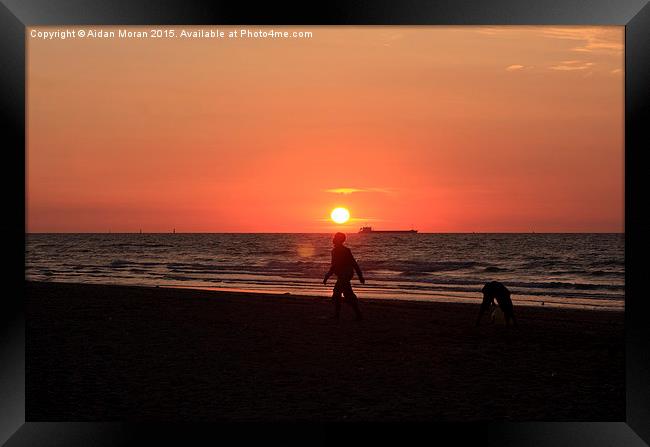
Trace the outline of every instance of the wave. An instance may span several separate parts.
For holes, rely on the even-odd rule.
[[[493,278],[476,275],[477,272],[507,274],[498,278],[509,287],[531,289],[605,290],[616,291],[624,290],[624,283],[604,284],[585,281],[555,281],[551,276],[564,273],[575,274],[577,271],[559,271],[547,272],[551,278],[539,281],[522,281],[516,279],[516,272],[495,266],[484,267],[479,271],[475,269],[474,274],[444,275],[444,272],[455,272],[465,269],[473,269],[479,264],[475,262],[454,262],[442,261],[433,263],[403,262],[398,266],[389,265],[385,262],[376,262],[369,266],[362,266],[367,278],[372,278],[374,270],[382,272],[373,276],[382,282],[399,282],[402,278],[422,283],[435,284],[480,286]],[[108,266],[110,270],[128,271],[139,274],[155,274],[150,266],[165,269],[176,278],[190,278],[206,280],[206,275],[230,275],[235,276],[248,275],[259,276],[278,275],[284,278],[298,276],[312,278],[320,278],[328,268],[329,263],[304,261],[269,261],[261,265],[215,264],[193,263],[169,263],[139,262],[117,259],[110,262]],[[593,272],[581,272],[582,277],[603,277],[609,275],[622,280],[622,273],[595,271]],[[73,265],[71,270],[100,273],[97,266]],[[411,268],[403,271],[388,270],[387,267]]]
[[[500,280],[516,294],[622,300],[624,295],[624,239],[618,235],[537,235],[530,237],[523,235],[422,235],[406,238],[358,237],[355,233],[348,242],[368,280],[365,290],[388,290],[407,293],[458,293],[479,294],[483,284],[491,280]],[[28,235],[26,251],[26,276],[43,280],[64,279],[152,284],[181,283],[185,285],[210,284],[223,288],[225,284],[234,284],[240,287],[306,288],[317,287],[329,265],[330,235],[269,234],[265,235],[209,235],[133,235],[62,235]],[[298,247],[313,247],[312,256],[300,257]]]
[[[387,261],[366,261],[360,260],[359,263],[365,270],[390,270],[402,272],[435,272],[470,269],[483,265],[475,261],[413,261],[409,260]]]
[[[510,270],[508,269],[502,268],[495,266],[487,266],[489,267],[485,267],[483,271],[486,272],[505,272]]]
[[[118,259],[110,262],[109,266],[112,268],[124,268],[134,264],[130,261]]]

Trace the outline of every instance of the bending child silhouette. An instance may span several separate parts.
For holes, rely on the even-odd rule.
[[[483,294],[483,299],[476,322],[476,326],[479,326],[480,321],[483,314],[490,309],[495,299],[499,307],[503,312],[505,318],[506,326],[509,326],[511,321],[516,328],[517,324],[514,314],[514,308],[511,298],[511,294],[507,287],[501,283],[496,281],[492,281],[487,283],[486,283],[482,290]]]
[[[329,277],[333,274],[337,275],[337,280],[333,290],[332,298],[335,304],[335,313],[334,318],[338,320],[340,318],[341,300],[341,293],[346,302],[351,305],[356,315],[356,320],[361,320],[362,316],[358,306],[358,301],[350,282],[354,275],[355,270],[361,283],[365,285],[365,280],[359,266],[354,258],[350,249],[343,245],[346,238],[345,234],[339,232],[335,234],[332,241],[334,246],[331,253],[331,267],[324,277],[323,284],[326,285]]]

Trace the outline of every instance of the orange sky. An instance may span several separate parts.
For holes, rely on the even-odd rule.
[[[622,232],[624,223],[624,27],[262,27],[268,29],[313,31],[312,39],[140,39],[41,39],[28,37],[27,231],[39,232],[169,232],[275,232],[354,231],[366,223],[376,228],[415,228],[423,232]],[[350,208],[351,223],[338,227],[328,219],[335,205]],[[219,27],[226,31],[243,27]]]

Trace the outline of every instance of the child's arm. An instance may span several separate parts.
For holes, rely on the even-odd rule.
[[[354,269],[356,272],[359,279],[362,284],[365,284],[365,280],[362,272],[354,256],[352,256],[352,261]]]

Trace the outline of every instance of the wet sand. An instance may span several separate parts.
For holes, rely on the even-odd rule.
[[[479,305],[372,300],[359,301],[365,320],[355,323],[351,309],[344,305],[340,322],[327,319],[333,310],[329,299],[321,298],[143,287],[27,282],[26,420],[30,421],[151,420],[233,421],[465,421],[488,420],[536,421],[619,421],[625,420],[623,312],[523,307],[515,308],[519,329],[491,324],[487,315],[477,329],[474,324]]]

